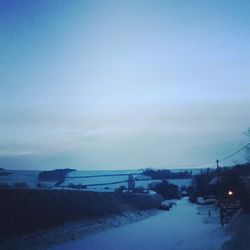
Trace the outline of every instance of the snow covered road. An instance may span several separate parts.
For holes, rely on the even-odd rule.
[[[182,199],[169,211],[163,211],[156,215],[139,222],[102,232],[93,236],[86,237],[84,239],[62,244],[49,248],[52,250],[154,250],[217,250],[228,237],[226,237],[217,221],[210,223],[204,223],[202,219],[203,216],[197,214],[197,206],[189,203],[186,199]]]

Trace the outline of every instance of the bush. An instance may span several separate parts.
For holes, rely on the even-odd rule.
[[[27,188],[28,187],[26,183],[25,182],[21,182],[19,183],[15,183],[15,187],[18,188]]]
[[[123,193],[121,197],[123,205],[129,206],[130,208],[142,210],[145,209],[155,208],[159,207],[160,204],[162,200],[162,198],[160,195],[156,195],[140,194],[136,194],[128,192],[124,193]]]
[[[6,236],[11,236],[17,233],[22,233],[29,230],[47,228],[73,220],[82,219],[117,213],[131,208],[136,209],[146,209],[158,207],[161,201],[161,197],[157,195],[138,194],[128,193],[120,194],[112,192],[97,192],[69,190],[33,189],[16,189],[0,189],[0,201],[5,201],[0,203],[0,238]]]
[[[132,191],[135,193],[147,193],[147,191],[144,187],[140,186],[136,188]]]
[[[99,216],[119,212],[122,208],[119,196],[112,193],[100,193],[70,190],[29,189],[23,189],[19,188],[17,189],[0,189],[0,200],[5,202],[0,202],[0,238],[3,236],[10,236],[17,233],[21,233],[30,230],[48,228],[63,223],[67,221],[88,218],[95,216]]]
[[[114,190],[116,191],[114,192],[119,193],[123,193],[123,191],[127,189],[126,186],[122,185],[118,188]]]
[[[165,180],[160,183],[158,183],[154,186],[153,190],[158,194],[159,194],[165,199],[179,199],[180,197],[179,190],[178,186],[174,185],[175,184],[170,184],[166,181]]]
[[[85,185],[80,184],[76,184],[70,183],[70,185],[69,183],[67,187],[69,188],[76,189],[87,189],[87,186]]]
[[[0,189],[3,188],[3,189],[8,188],[10,188],[9,184],[5,183],[0,183]]]

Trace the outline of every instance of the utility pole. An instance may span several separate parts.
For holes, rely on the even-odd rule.
[[[219,167],[219,160],[216,160],[217,170]]]

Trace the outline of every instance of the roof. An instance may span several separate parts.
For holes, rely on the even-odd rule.
[[[216,185],[219,179],[217,176],[213,178],[209,183],[209,185]]]

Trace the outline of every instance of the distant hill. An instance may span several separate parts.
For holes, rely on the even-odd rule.
[[[71,169],[68,168],[64,169],[57,169],[49,171],[41,171],[39,174],[38,179],[41,181],[55,181],[58,183],[55,185],[59,185],[65,181],[65,177],[67,173],[74,171],[75,171],[75,169]]]

